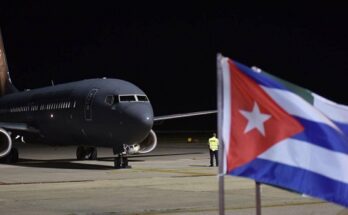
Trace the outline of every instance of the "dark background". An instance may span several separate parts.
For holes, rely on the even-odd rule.
[[[188,3],[168,2],[163,3],[145,2],[96,1],[88,3],[83,1],[42,1],[16,2],[0,2],[0,23],[12,79],[18,89],[35,88],[50,85],[52,79],[56,84],[90,78],[99,78],[103,77],[124,79],[134,83],[146,92],[152,103],[156,115],[162,115],[195,111],[216,109],[216,54],[219,52],[249,66],[255,65],[275,75],[309,89],[336,102],[348,104],[348,93],[346,93],[348,64],[347,57],[348,52],[347,9],[344,5],[320,3],[307,4],[283,1],[277,4],[245,3],[234,2],[229,4],[193,2]],[[166,122],[161,128],[200,130],[204,129],[215,129],[217,119],[213,116],[209,116]]]

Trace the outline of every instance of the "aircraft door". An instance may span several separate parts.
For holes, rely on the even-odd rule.
[[[92,89],[88,94],[85,101],[84,114],[85,112],[85,120],[88,121],[92,121],[93,117],[92,113],[92,109],[93,103],[95,96],[97,93],[99,89]]]

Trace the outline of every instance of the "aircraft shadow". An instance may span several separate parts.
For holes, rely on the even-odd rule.
[[[72,161],[76,161],[76,159],[66,159],[46,160],[26,159],[19,159],[19,162],[11,165],[16,166],[28,167],[43,168],[64,169],[71,169],[92,170],[109,170],[114,169],[113,166],[109,166],[103,165],[96,163],[97,164],[83,163],[77,163]]]
[[[129,160],[129,162],[139,162],[140,160],[134,160],[134,159],[139,158],[159,157],[176,156],[181,155],[198,154],[203,154],[205,153],[197,152],[192,152],[188,153],[176,153],[158,154],[140,155],[136,155],[128,156]],[[113,161],[114,157],[105,157],[101,158],[98,158],[98,160],[103,161]],[[145,160],[141,160],[142,161],[144,161]]]
[[[112,170],[115,168],[112,166],[108,166],[97,162],[93,164],[89,163],[84,163],[81,161],[77,163],[75,159],[54,159],[50,160],[30,159],[20,158],[18,163],[10,164],[14,166],[31,167],[40,168],[71,169],[92,170]],[[182,155],[197,154],[204,154],[199,152],[192,153],[175,153],[161,154],[139,155],[129,156],[129,163],[136,162],[143,162],[146,160],[138,159],[137,158],[159,157],[172,156]],[[115,157],[99,157],[97,161],[106,161],[113,162]]]

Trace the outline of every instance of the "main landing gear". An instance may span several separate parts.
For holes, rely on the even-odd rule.
[[[76,156],[77,160],[97,160],[97,148],[93,147],[90,147],[78,146],[76,152]]]
[[[0,158],[0,163],[4,163],[9,164],[17,163],[19,159],[19,157],[18,150],[16,148],[12,148],[9,154],[8,154],[4,157]]]
[[[121,144],[121,146],[113,148],[113,154],[115,155],[114,160],[114,167],[115,169],[126,168],[131,168],[130,164],[129,166],[128,164],[128,160],[126,146],[122,146]],[[76,155],[77,160],[97,160],[97,149],[94,147],[77,146]]]

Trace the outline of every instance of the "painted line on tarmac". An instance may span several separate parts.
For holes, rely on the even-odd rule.
[[[49,181],[33,182],[14,182],[12,183],[0,182],[0,186],[9,185],[19,185],[36,184],[49,184],[66,183],[70,183],[87,182],[92,182],[96,180],[74,180],[72,181]]]
[[[180,174],[189,175],[194,177],[205,176],[216,176],[217,174],[203,172],[189,171],[184,171],[172,169],[163,169],[145,168],[135,168],[137,169],[132,169],[136,171],[147,172],[154,172],[161,173]],[[190,176],[185,176],[188,177]]]
[[[172,214],[193,213],[201,214],[203,212],[214,212],[214,211],[218,212],[218,208],[200,208],[202,209],[196,208],[190,208],[182,209],[176,208],[178,209],[159,209],[157,210],[155,209],[147,211],[140,212],[134,213],[138,215],[153,215]],[[284,207],[299,206],[312,205],[316,205],[328,203],[328,202],[321,201],[318,201],[314,202],[309,202],[305,203],[301,202],[284,204],[279,204],[263,205],[262,208],[269,208]],[[229,207],[225,208],[225,212],[230,212],[249,209],[255,209],[255,207],[251,206],[246,206],[244,207]],[[132,213],[124,213],[125,215],[129,214],[134,214],[132,211]]]

